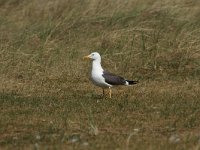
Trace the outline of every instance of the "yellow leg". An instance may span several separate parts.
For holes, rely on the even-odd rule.
[[[105,92],[103,88],[102,87],[103,93],[103,97],[105,94]]]
[[[110,87],[109,88],[109,93],[110,99],[112,96],[112,91]]]

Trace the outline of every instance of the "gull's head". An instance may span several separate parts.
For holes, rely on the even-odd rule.
[[[90,54],[87,56],[82,57],[85,59],[97,60],[101,61],[101,57],[99,53],[98,52],[94,52]]]

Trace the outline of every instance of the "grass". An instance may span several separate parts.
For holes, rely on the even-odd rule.
[[[199,117],[200,113],[200,87],[199,83],[200,71],[200,38],[199,2],[195,1],[165,0],[167,1],[139,0],[124,1],[100,0],[89,1],[75,0],[55,0],[34,1],[16,0],[1,0],[0,5],[0,85],[0,149],[112,149],[190,149],[195,150],[200,149]],[[119,87],[113,89],[113,99],[101,98],[101,89],[92,85],[88,78],[89,74],[90,63],[83,61],[82,57],[96,50],[102,54],[103,65],[106,69],[131,79],[138,79],[140,83],[132,87]]]

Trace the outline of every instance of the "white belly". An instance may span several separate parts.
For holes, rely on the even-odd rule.
[[[106,83],[104,78],[103,78],[102,74],[100,74],[92,73],[91,75],[91,79],[93,83],[97,86],[104,88],[112,87],[112,85]]]

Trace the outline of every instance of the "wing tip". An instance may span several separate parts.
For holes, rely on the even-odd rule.
[[[139,81],[135,80],[136,81],[130,80],[126,80],[126,85],[133,85],[139,83]]]

